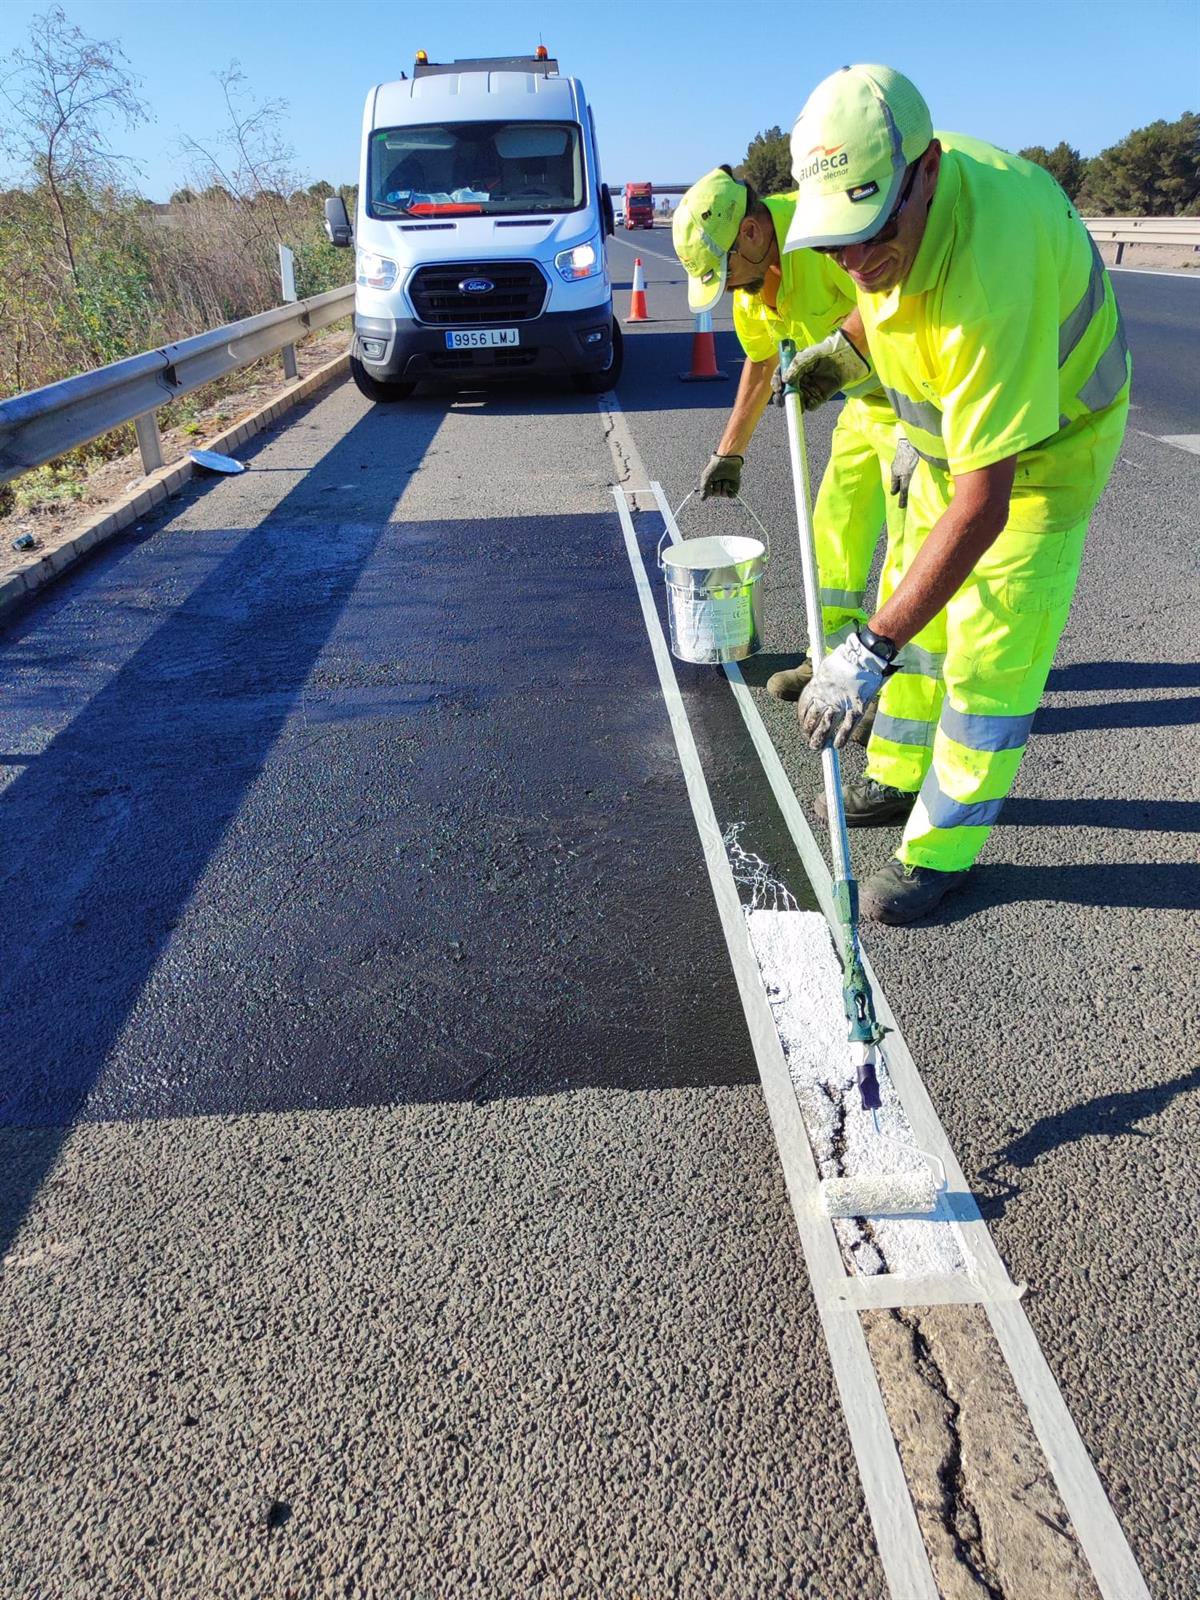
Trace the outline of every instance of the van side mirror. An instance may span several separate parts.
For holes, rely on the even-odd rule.
[[[606,236],[613,236],[615,232],[615,221],[614,206],[609,186],[605,183],[601,183],[601,205],[604,228]]]
[[[349,247],[353,240],[353,232],[348,216],[344,199],[340,196],[331,196],[324,201],[325,220],[324,225],[328,239],[335,247]]]

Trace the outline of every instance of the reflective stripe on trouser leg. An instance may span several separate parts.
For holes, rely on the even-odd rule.
[[[897,851],[901,862],[945,870],[961,870],[973,864],[1015,779],[1076,586],[1087,522],[1065,532],[1033,534],[1005,530],[946,608],[947,646],[944,670],[946,697],[934,740],[931,765]]]
[[[867,750],[866,777],[910,793],[919,790],[930,765],[935,730],[942,700],[941,665],[945,649],[945,613],[934,618],[900,653],[900,670],[885,681]],[[910,493],[910,514],[900,532],[890,535],[888,553],[880,583],[880,607],[895,590],[932,525],[928,516],[921,516],[919,479],[929,471],[923,464],[917,470]]]
[[[833,431],[830,456],[812,513],[823,622],[827,643],[836,644],[867,617],[865,594],[873,556],[893,498],[885,495],[876,429],[870,425],[870,414],[861,402],[849,401],[844,405]]]

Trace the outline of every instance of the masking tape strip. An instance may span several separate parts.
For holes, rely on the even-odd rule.
[[[938,1600],[938,1594],[858,1314],[837,1300],[834,1290],[847,1279],[832,1227],[819,1211],[817,1171],[742,912],[739,896],[676,678],[624,493],[616,486],[613,493],[652,651],[754,1052],[808,1271],[882,1564],[892,1594],[905,1600]]]

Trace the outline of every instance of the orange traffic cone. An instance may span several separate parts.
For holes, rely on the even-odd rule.
[[[649,320],[647,310],[642,258],[635,258],[634,272],[630,308],[627,320],[633,322]]]
[[[699,381],[724,381],[729,375],[717,367],[711,312],[697,312],[695,318],[695,324],[692,342],[691,367],[690,372],[678,374],[680,381],[690,382]]]

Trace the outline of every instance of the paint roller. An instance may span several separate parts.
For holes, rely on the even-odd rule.
[[[827,1215],[839,1217],[907,1216],[931,1213],[946,1182],[944,1169],[938,1159],[884,1135],[879,1129],[880,1091],[878,1072],[885,1062],[880,1047],[886,1031],[876,1019],[872,993],[863,967],[858,929],[858,887],[852,875],[838,752],[829,745],[821,753],[833,868],[834,921],[843,975],[843,1003],[848,1024],[850,1056],[863,1109],[871,1113],[877,1144],[902,1149],[906,1166],[893,1172],[871,1172],[822,1180],[820,1187],[821,1205]],[[809,489],[809,479],[802,407],[795,385],[785,385],[784,401],[798,528],[811,661],[816,669],[825,653]],[[795,353],[794,343],[785,340],[780,347],[781,368],[785,370]]]

